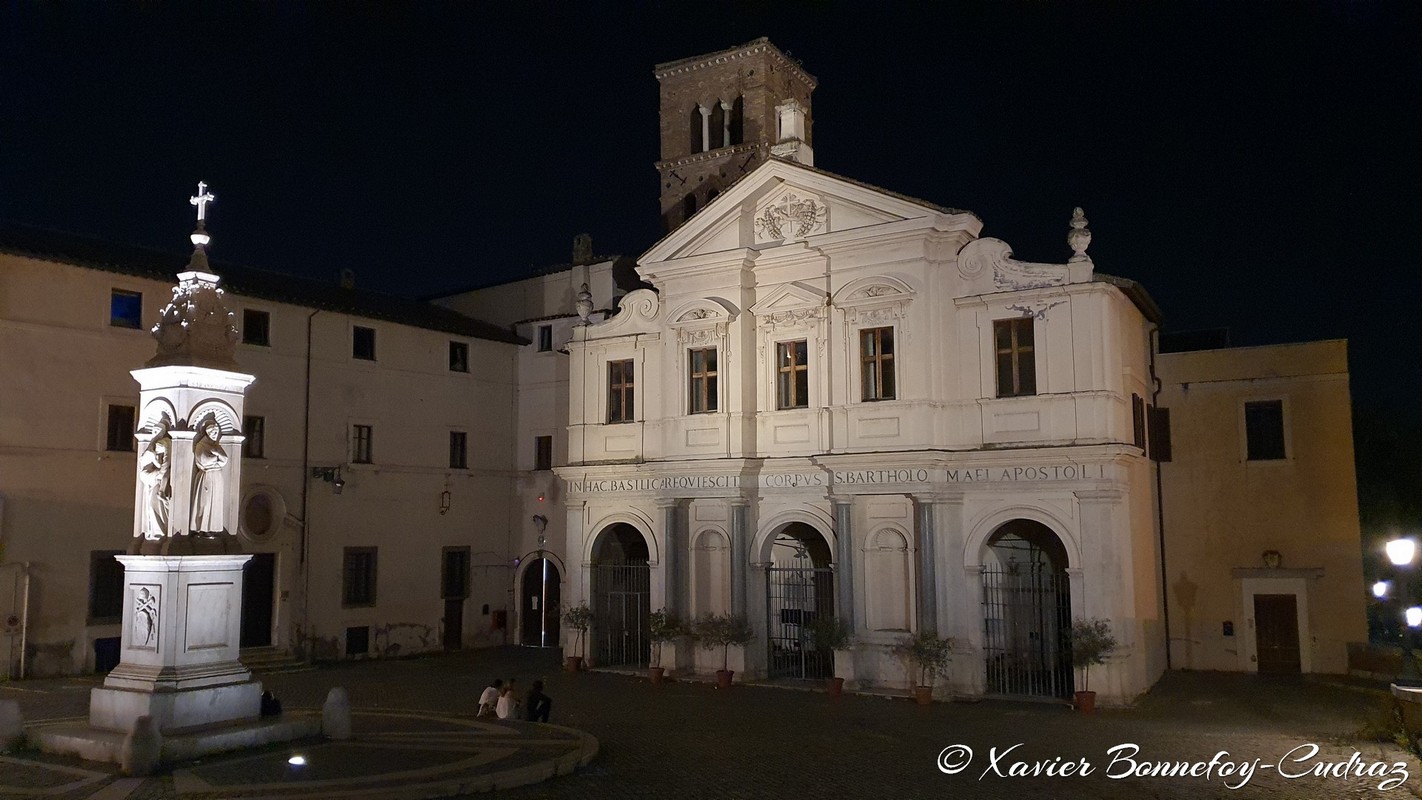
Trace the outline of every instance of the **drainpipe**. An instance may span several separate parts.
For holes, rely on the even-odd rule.
[[[1163,490],[1162,463],[1156,459],[1154,463],[1155,481],[1155,492],[1162,586],[1162,619],[1165,630],[1165,653],[1167,670],[1172,669],[1168,574],[1166,563],[1166,552],[1165,523],[1163,509]],[[1159,412],[1159,397],[1163,388],[1163,384],[1156,371],[1156,354],[1159,342],[1159,324],[1152,326],[1150,334],[1150,374],[1153,385],[1152,406]]]
[[[321,312],[317,309],[308,314],[305,360],[305,390],[303,428],[303,450],[301,476],[301,539],[299,551],[299,561],[302,571],[302,595],[301,628],[307,639],[312,639],[309,623],[310,569],[309,559],[310,543],[310,520],[309,497],[310,475],[310,431],[313,324],[315,316]],[[313,653],[307,653],[308,661]]]

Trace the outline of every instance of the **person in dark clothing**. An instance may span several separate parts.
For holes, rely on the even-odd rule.
[[[543,692],[543,681],[535,681],[525,699],[525,720],[533,722],[548,722],[551,708],[551,698]]]

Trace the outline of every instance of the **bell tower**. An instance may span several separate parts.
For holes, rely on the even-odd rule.
[[[661,185],[661,214],[667,231],[672,231],[731,184],[773,155],[813,165],[811,97],[818,81],[765,37],[735,48],[657,65],[654,71],[660,85],[660,123],[661,159],[656,163]]]

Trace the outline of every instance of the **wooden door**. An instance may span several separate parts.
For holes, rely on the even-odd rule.
[[[443,646],[448,650],[459,650],[462,646],[462,627],[464,604],[469,595],[470,565],[470,550],[466,547],[448,547],[443,549],[442,578],[442,595],[445,605]]]
[[[1254,595],[1254,604],[1258,669],[1260,674],[1280,675],[1299,674],[1301,670],[1300,638],[1297,611],[1297,597],[1292,594],[1280,595]]]

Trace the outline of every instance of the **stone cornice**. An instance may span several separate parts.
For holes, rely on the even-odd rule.
[[[812,90],[817,87],[817,79],[805,71],[798,63],[787,56],[767,38],[762,37],[744,45],[717,52],[659,64],[654,67],[654,75],[659,81],[664,78],[730,62],[768,52],[777,63],[788,67],[795,76]]]
[[[655,167],[662,171],[692,164],[710,161],[739,154],[763,150],[769,150],[767,146],[752,142],[700,152],[679,158],[655,162]]]

